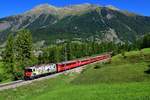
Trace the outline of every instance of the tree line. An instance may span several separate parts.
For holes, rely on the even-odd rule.
[[[128,47],[125,45],[119,44],[115,44],[112,42],[105,43],[103,42],[104,43],[90,42],[76,43],[70,42],[68,42],[63,44],[53,45],[53,46],[42,49],[42,53],[40,54],[38,58],[39,64],[46,63],[55,63],[65,61],[71,60],[79,58],[87,57],[89,56],[96,55],[107,52],[111,52],[112,52],[112,50],[114,55],[120,53],[122,48],[127,50],[130,49],[128,45]]]

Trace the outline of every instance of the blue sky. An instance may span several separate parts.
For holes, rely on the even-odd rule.
[[[0,18],[7,16],[19,14],[24,12],[40,4],[47,3],[52,5],[61,7],[64,6],[76,4],[89,3],[103,5],[112,5],[120,9],[125,10],[147,16],[150,16],[150,0],[0,0]]]

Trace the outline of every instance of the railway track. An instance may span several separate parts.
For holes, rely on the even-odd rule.
[[[39,81],[45,79],[47,79],[55,77],[61,74],[62,74],[74,71],[75,70],[80,70],[84,69],[85,66],[88,66],[86,65],[78,67],[77,67],[73,69],[68,70],[61,72],[53,74],[43,77],[42,77],[32,80],[25,81],[23,80],[14,81],[9,83],[0,84],[0,91],[2,91],[8,89],[14,88],[25,85],[31,84],[32,82]],[[93,63],[105,62],[109,60],[110,59],[106,59],[102,61],[95,62]],[[93,64],[92,62],[91,64]],[[90,65],[89,63],[88,65]]]
[[[0,84],[0,90],[3,86],[4,87],[11,85],[12,85],[23,82],[23,80],[19,80],[17,81],[10,82],[8,83]]]

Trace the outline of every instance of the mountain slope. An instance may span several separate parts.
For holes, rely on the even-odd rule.
[[[123,11],[111,6],[106,7],[102,7],[97,5],[88,4],[69,6],[61,8],[55,7],[47,4],[43,4],[36,7],[22,14],[14,16],[12,16],[0,19],[0,40],[1,42],[6,40],[6,37],[9,32],[14,32],[14,33],[20,29],[25,28],[29,29],[32,31],[34,40],[37,41],[41,40],[45,40],[48,42],[53,42],[57,40],[62,40],[75,39],[77,38],[81,40],[87,40],[92,41],[90,40],[105,41],[113,41],[117,43],[119,42],[123,42],[127,41],[132,42],[137,38],[138,38],[143,35],[150,32],[150,17],[146,17],[127,12]]]

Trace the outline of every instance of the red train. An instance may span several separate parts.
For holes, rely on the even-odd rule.
[[[43,76],[54,73],[56,73],[71,69],[81,66],[85,65],[99,61],[108,60],[112,57],[111,56],[108,52],[108,54],[103,54],[95,57],[91,57],[80,60],[76,60],[64,62],[55,64],[40,65],[36,66],[28,67],[25,68],[24,77],[26,79],[33,79],[38,77]]]

